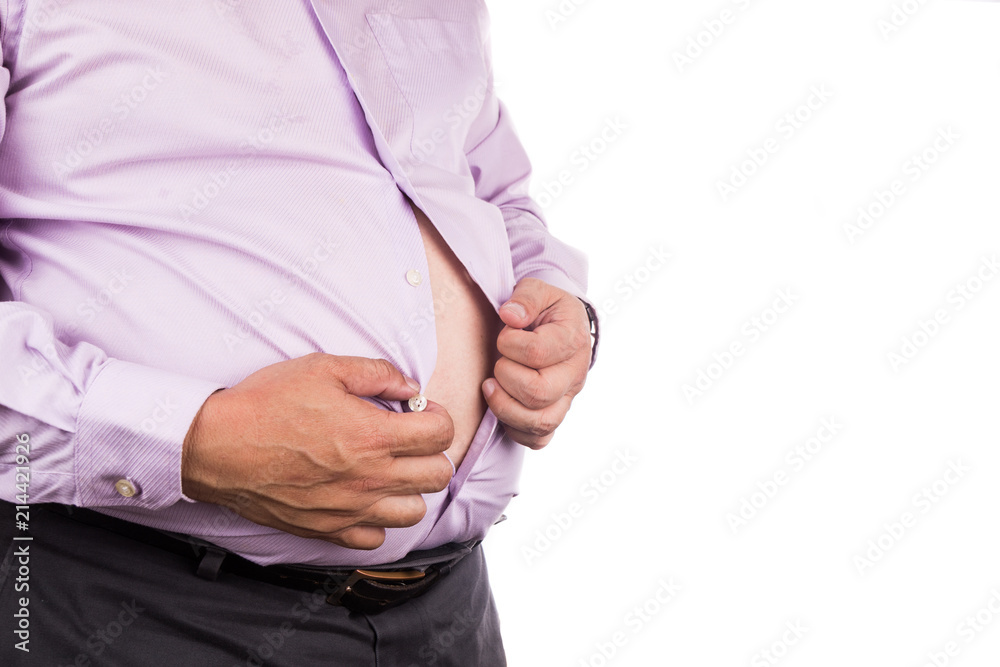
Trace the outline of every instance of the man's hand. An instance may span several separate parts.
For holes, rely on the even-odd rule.
[[[420,413],[397,413],[376,407],[358,396],[376,396],[388,400],[407,400],[420,389],[387,361],[316,353],[265,367],[231,388],[214,393],[204,404],[185,439],[182,468],[183,492],[192,499],[224,505],[253,522],[307,538],[317,538],[350,548],[375,549],[385,541],[385,528],[413,526],[424,516],[427,507],[419,494],[439,492],[448,486],[454,470],[444,453],[455,435],[451,418],[442,406],[432,402]]]
[[[563,290],[535,278],[524,278],[516,286],[510,300],[498,310],[505,326],[498,337],[497,346],[502,357],[495,363],[495,378],[488,379],[482,384],[487,403],[512,439],[533,449],[540,449],[548,443],[567,413],[573,397],[583,388],[591,358],[590,327],[586,309],[578,298]]]

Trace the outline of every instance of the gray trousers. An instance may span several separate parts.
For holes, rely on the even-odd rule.
[[[303,667],[338,665],[392,667],[458,666],[489,667],[506,665],[497,616],[481,546],[475,548],[425,594],[379,614],[369,615],[326,604],[324,592],[309,593],[277,586],[222,571],[215,582],[195,577],[193,560],[103,529],[38,509],[31,511],[29,533],[16,532],[13,505],[0,501],[0,553],[5,554],[0,569],[0,665],[90,666]],[[17,649],[26,628],[29,652]],[[32,541],[14,541],[14,534],[32,536]],[[21,598],[29,598],[25,616]],[[27,546],[27,573],[22,567]]]

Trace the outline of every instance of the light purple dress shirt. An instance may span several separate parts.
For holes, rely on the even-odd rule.
[[[0,497],[14,503],[25,490],[31,503],[54,502],[94,508],[119,518],[208,540],[261,564],[368,565],[393,561],[413,550],[484,536],[516,492],[524,448],[511,440],[489,410],[448,489],[426,497],[428,513],[416,527],[388,530],[385,545],[373,551],[354,550],[256,525],[217,505],[195,502],[181,494],[181,445],[191,422],[207,396],[265,366],[316,351],[385,359],[425,386],[434,370],[437,352],[431,282],[407,280],[428,271],[421,235],[404,193],[424,211],[496,309],[511,295],[516,280],[532,275],[584,298],[586,257],[551,236],[527,190],[530,165],[504,108],[492,91],[487,12],[482,0],[251,2],[247,0],[177,0],[167,3],[96,0],[13,0],[0,5],[5,110],[0,125]],[[30,483],[15,474],[16,435],[30,435]],[[400,411],[400,404],[369,399],[383,408]]]

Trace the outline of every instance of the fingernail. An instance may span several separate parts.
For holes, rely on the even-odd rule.
[[[495,381],[492,379],[487,379],[483,385],[483,389],[484,393],[487,398],[491,397],[495,390]]]
[[[507,309],[510,312],[519,318],[523,318],[526,317],[526,311],[524,307],[520,304],[516,302],[511,301],[504,304],[501,308]]]
[[[404,379],[408,386],[416,393],[420,393],[420,387],[419,383],[415,380],[404,375]]]

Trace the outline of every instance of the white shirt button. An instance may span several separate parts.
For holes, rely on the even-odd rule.
[[[412,270],[407,271],[406,276],[407,282],[414,287],[419,286],[422,282],[422,277],[419,271],[415,269],[410,269]]]
[[[422,393],[408,399],[408,406],[412,412],[422,412],[427,406],[427,399]]]
[[[128,498],[136,495],[137,491],[135,485],[126,479],[120,479],[115,484],[116,491],[122,496]]]

